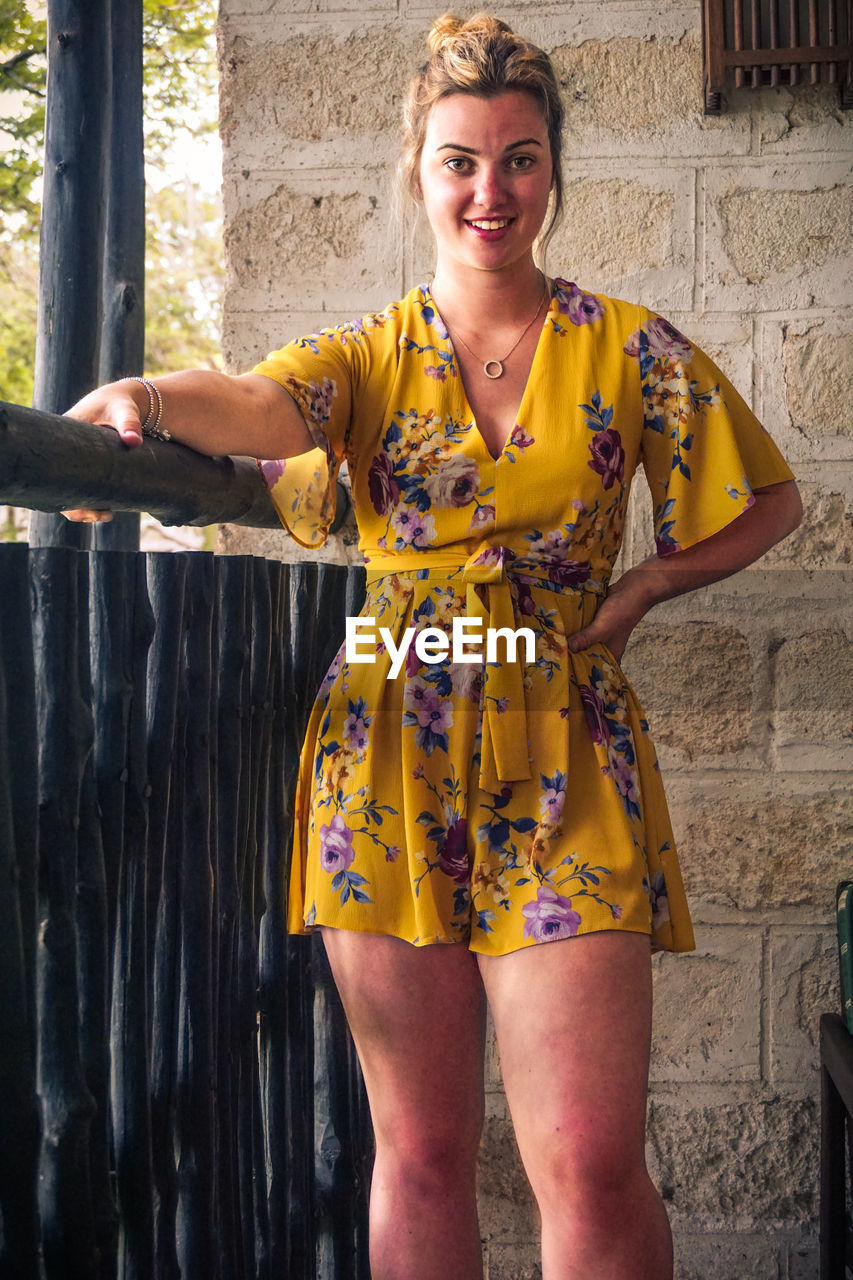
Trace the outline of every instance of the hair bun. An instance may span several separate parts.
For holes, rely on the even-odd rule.
[[[428,43],[431,54],[436,54],[443,44],[457,35],[465,21],[456,15],[449,13],[445,13],[434,21],[428,36]]]

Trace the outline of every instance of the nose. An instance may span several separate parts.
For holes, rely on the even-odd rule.
[[[499,205],[505,194],[505,190],[500,166],[496,164],[484,163],[478,169],[475,187],[475,197],[477,201],[483,208],[492,209]]]

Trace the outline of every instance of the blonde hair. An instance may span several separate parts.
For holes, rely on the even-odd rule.
[[[419,168],[429,112],[440,99],[455,93],[467,93],[473,96],[490,97],[509,91],[523,91],[531,95],[539,105],[547,127],[553,171],[553,193],[550,218],[539,242],[543,254],[559,220],[563,204],[563,186],[561,150],[564,111],[555,74],[548,55],[542,50],[514,33],[506,23],[485,13],[479,13],[466,20],[448,13],[435,20],[428,36],[431,57],[411,81],[403,109],[403,147],[399,170],[399,185],[405,193],[417,199],[419,195]]]

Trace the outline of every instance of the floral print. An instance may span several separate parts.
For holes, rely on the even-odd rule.
[[[303,748],[296,794],[288,924],[297,933],[325,925],[396,935],[416,945],[457,942],[491,955],[601,929],[625,929],[650,935],[653,949],[690,950],[693,935],[658,763],[643,710],[613,654],[601,643],[572,654],[567,638],[593,621],[620,551],[631,482],[642,465],[651,489],[655,541],[662,556],[709,537],[751,505],[755,488],[792,477],[777,448],[723,373],[669,321],[646,309],[557,278],[514,427],[497,459],[488,451],[466,397],[450,337],[425,284],[381,312],[296,340],[255,368],[290,391],[318,447],[295,458],[259,461],[282,522],[304,546],[321,545],[333,517],[337,469],[347,461],[367,574],[363,615],[385,629],[400,662],[393,678],[391,648],[378,640],[375,663],[356,664],[340,649],[317,691]],[[485,627],[529,628],[534,642],[513,660],[501,644],[491,658],[475,643],[422,662],[414,641],[427,628],[449,635],[459,616]]]

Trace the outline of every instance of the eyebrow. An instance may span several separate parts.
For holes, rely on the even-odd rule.
[[[475,155],[479,154],[477,150],[460,144],[452,143],[445,143],[438,147],[437,152],[446,149],[450,149],[471,155]],[[514,142],[506,147],[503,151],[508,152],[522,146],[534,145],[541,147],[541,142],[534,138],[526,138]]]

